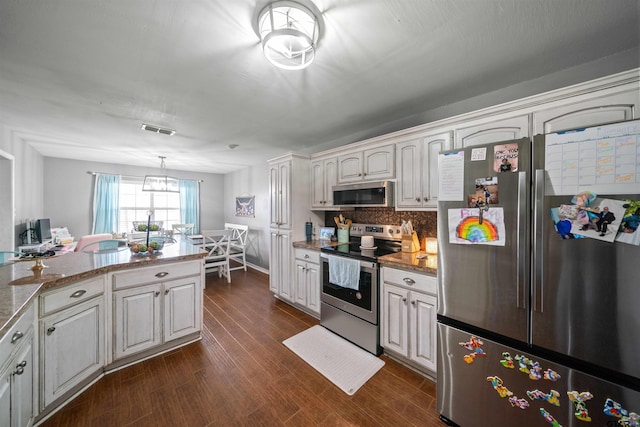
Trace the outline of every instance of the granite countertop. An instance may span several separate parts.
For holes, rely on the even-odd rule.
[[[415,271],[422,273],[436,275],[438,269],[427,267],[427,258],[419,259],[415,257],[419,254],[424,254],[424,252],[419,252],[409,253],[400,252],[392,254],[385,255],[378,258],[378,261],[381,265]],[[342,243],[323,240],[313,240],[309,242],[301,241],[293,242],[293,247],[314,250],[319,250],[324,247],[340,245]]]
[[[416,256],[419,254],[424,254],[424,252],[415,252],[411,253],[401,252],[391,254],[382,256],[378,258],[378,262],[383,266],[398,268],[434,275],[437,275],[437,269],[428,267],[427,264],[427,258],[418,259]]]
[[[0,339],[4,336],[8,330],[42,291],[99,275],[112,271],[187,260],[203,258],[207,254],[189,241],[185,240],[165,246],[161,253],[152,255],[132,255],[127,247],[117,251],[102,253],[94,253],[72,252],[43,259],[43,264],[47,266],[38,276],[30,269],[34,264],[33,260],[18,261],[0,264]],[[21,280],[24,284],[10,284],[16,280]]]
[[[324,247],[336,246],[341,244],[345,244],[336,241],[322,240],[313,240],[311,241],[297,241],[292,244],[294,248],[299,248],[315,250],[319,250]]]

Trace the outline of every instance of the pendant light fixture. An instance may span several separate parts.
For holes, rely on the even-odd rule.
[[[163,192],[179,192],[179,179],[165,175],[145,175],[143,184],[142,191]],[[161,160],[161,165],[160,167],[162,172],[165,172],[165,156],[158,156]]]
[[[268,61],[277,67],[288,70],[300,70],[311,64],[315,57],[315,51],[319,35],[318,19],[313,12],[306,7],[296,2],[290,1],[277,1],[268,5],[260,12],[258,20],[258,30],[262,42],[264,54]]]

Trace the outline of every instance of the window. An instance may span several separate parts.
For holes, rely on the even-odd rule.
[[[171,230],[173,224],[177,224],[181,223],[180,216],[180,193],[142,192],[143,177],[128,177],[122,176],[119,189],[119,216],[118,233],[133,231],[133,221],[147,222],[147,211],[153,211],[151,221],[163,221],[162,228]]]

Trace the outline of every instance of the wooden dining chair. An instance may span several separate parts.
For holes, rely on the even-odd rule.
[[[205,258],[205,273],[217,269],[219,277],[226,276],[228,283],[231,283],[231,279],[229,265],[229,260],[230,238],[233,233],[229,230],[205,230],[201,233],[203,241],[199,246],[208,252]]]

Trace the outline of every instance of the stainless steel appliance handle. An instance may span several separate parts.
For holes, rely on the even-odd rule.
[[[376,263],[360,260],[360,268],[366,271],[370,271],[379,269],[378,268],[378,264]],[[330,256],[322,252],[320,256],[328,261],[329,257]],[[340,257],[339,255],[335,255],[335,256]]]
[[[543,264],[544,250],[543,239],[544,219],[545,215],[541,212],[544,204],[545,188],[545,171],[542,169],[537,169],[535,172],[534,202],[533,217],[534,236],[533,249],[535,266],[533,270],[532,287],[532,307],[533,311],[543,312],[543,293],[544,289],[543,284]]]
[[[516,295],[517,307],[527,309],[527,304],[526,285],[527,281],[526,277],[527,271],[526,257],[527,249],[526,247],[527,241],[523,233],[527,228],[528,203],[527,198],[527,189],[528,185],[526,172],[523,171],[518,173],[518,190],[516,240],[516,260],[518,268],[516,288]]]

